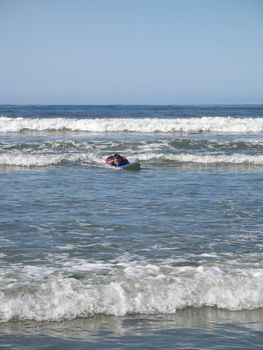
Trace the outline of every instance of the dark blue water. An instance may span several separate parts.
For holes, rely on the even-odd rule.
[[[181,117],[186,118],[191,117],[217,116],[224,117],[230,116],[233,117],[263,117],[263,110],[262,105],[198,105],[194,106],[190,105],[178,105],[158,106],[140,105],[136,106],[116,105],[94,105],[90,106],[82,105],[68,105],[64,106],[58,105],[0,105],[0,115],[10,117],[51,118],[65,117],[68,118],[102,118],[106,117],[115,118],[121,118],[125,117],[130,118],[143,118],[147,117],[158,118],[177,118]]]

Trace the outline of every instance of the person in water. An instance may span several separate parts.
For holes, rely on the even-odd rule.
[[[110,156],[105,159],[105,161],[106,163],[112,165],[110,166],[115,166],[115,167],[124,165],[129,164],[128,158],[127,160],[125,157],[118,155],[120,154],[115,154],[112,156]]]

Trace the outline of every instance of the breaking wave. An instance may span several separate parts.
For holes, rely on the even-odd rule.
[[[263,118],[242,118],[220,117],[183,118],[170,119],[154,118],[143,118],[139,119],[131,118],[106,118],[84,119],[56,118],[47,119],[33,118],[26,118],[20,117],[16,118],[0,117],[0,132],[3,133],[29,131],[60,131],[64,130],[89,132],[94,133],[119,132],[148,133],[206,133],[210,132],[217,133],[254,133],[263,131]]]
[[[48,141],[44,140],[35,142],[5,142],[0,143],[0,166],[44,167],[54,165],[72,164],[93,165],[100,166],[104,164],[104,158],[112,152],[119,150],[127,156],[131,162],[141,162],[142,164],[175,165],[185,164],[216,165],[226,164],[231,165],[242,165],[263,166],[263,158],[262,152],[263,145],[262,140],[258,139],[250,140],[239,140],[235,141],[227,140],[206,140],[174,139],[170,140],[168,139],[162,140],[140,141],[106,140],[95,141],[89,140],[56,140]]]
[[[68,276],[63,275],[63,271],[43,267],[27,266],[23,268],[10,278],[2,279],[3,285],[0,295],[0,322],[6,322],[12,320],[58,321],[80,317],[88,317],[100,314],[120,316],[137,313],[142,314],[154,314],[158,313],[173,314],[176,310],[191,307],[199,308],[205,306],[210,306],[228,310],[251,310],[263,307],[263,271],[259,269],[237,269],[226,271],[218,266],[212,267],[201,266],[197,267],[180,267],[133,264],[106,264],[82,263],[73,266],[71,262],[68,267]],[[91,270],[94,274],[87,277],[75,278],[73,273],[84,272],[88,275]]]
[[[210,165],[214,164],[243,165],[248,165],[263,166],[263,155],[245,155],[241,154],[223,155],[210,155],[176,154],[165,154],[143,153],[129,157],[130,161],[135,162],[141,162],[149,164],[172,164],[170,165],[190,163],[191,164]],[[62,165],[67,163],[80,164],[86,164],[100,166],[104,166],[103,158],[98,157],[98,155],[81,153],[69,154],[26,154],[22,153],[18,154],[14,153],[8,153],[4,154],[0,154],[0,166],[10,166],[33,167],[42,167],[56,165]]]
[[[6,154],[0,154],[0,165],[5,166],[10,166],[33,167],[42,167],[54,165],[61,165],[67,163],[85,163],[89,164],[94,163],[93,157],[86,154],[76,154],[72,155],[64,154],[60,154],[56,155],[52,154],[26,154],[22,153],[18,154],[12,153]]]
[[[148,161],[152,162],[160,160],[163,162],[165,161],[171,163],[188,163],[208,165],[211,164],[227,164],[232,165],[230,164],[237,165],[263,165],[263,155],[246,155],[242,154],[222,155],[205,155],[183,154],[143,154],[145,155],[140,155],[139,160],[142,161]]]

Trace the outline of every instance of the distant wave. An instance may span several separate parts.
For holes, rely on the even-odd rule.
[[[237,268],[226,271],[220,266],[180,267],[134,264],[119,265],[83,262],[79,264],[73,261],[67,264],[68,274],[71,270],[72,277],[63,275],[63,270],[58,272],[54,268],[33,266],[17,267],[15,271],[4,271],[2,281],[2,289],[0,295],[0,322],[6,322],[13,320],[59,321],[81,317],[89,317],[98,314],[121,316],[129,314],[173,314],[179,309],[190,307],[199,308],[205,306],[215,307],[228,310],[251,310],[263,307],[263,269],[241,269]],[[73,277],[76,271],[84,272],[88,277],[81,279],[77,279]],[[90,271],[97,272],[93,275],[89,275]],[[98,274],[100,278],[96,279]]]
[[[217,133],[254,133],[263,131],[263,118],[242,118],[220,117],[184,118],[172,119],[150,118],[137,119],[125,118],[106,118],[84,119],[54,118],[48,119],[32,118],[14,118],[0,117],[0,132],[3,133],[29,131],[61,131],[65,130],[74,131],[79,131],[95,133],[118,132],[149,133],[206,133],[210,132]]]

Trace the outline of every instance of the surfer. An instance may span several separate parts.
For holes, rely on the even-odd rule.
[[[129,160],[124,157],[118,154],[114,154],[114,155],[107,157],[105,160],[106,163],[116,167],[118,166],[122,166],[128,164],[129,164]]]

